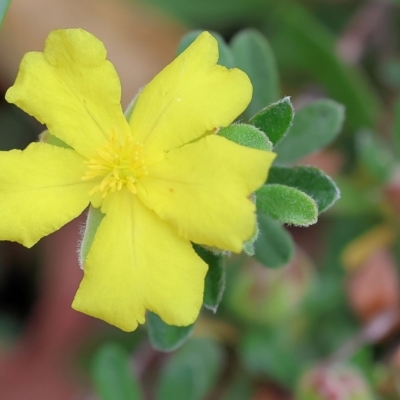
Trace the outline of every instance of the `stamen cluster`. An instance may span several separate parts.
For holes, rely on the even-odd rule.
[[[87,180],[102,177],[102,181],[90,191],[90,196],[100,191],[104,199],[108,193],[121,190],[125,186],[131,193],[136,194],[137,192],[136,186],[140,177],[148,174],[143,155],[143,144],[136,142],[132,136],[119,136],[114,132],[110,139],[106,142],[102,148],[96,150],[94,156],[84,163],[88,165],[88,169],[82,179]]]

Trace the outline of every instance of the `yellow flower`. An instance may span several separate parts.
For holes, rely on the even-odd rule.
[[[129,121],[125,119],[120,103],[120,81],[112,64],[107,60],[104,45],[95,37],[81,29],[53,31],[47,39],[44,52],[32,52],[24,55],[15,84],[7,92],[6,99],[45,124],[52,135],[66,143],[71,148],[64,148],[44,143],[32,143],[23,151],[0,152],[0,239],[17,241],[28,247],[76,217],[90,204],[105,213],[84,263],[84,276],[73,303],[74,309],[104,320],[126,331],[131,331],[144,322],[146,309],[157,313],[166,323],[181,326],[193,323],[201,307],[207,266],[194,252],[191,241],[240,253],[244,241],[251,237],[255,229],[254,205],[247,197],[264,183],[275,154],[240,146],[214,134],[215,128],[229,125],[247,106],[251,98],[252,86],[246,74],[237,69],[227,69],[216,64],[218,57],[218,45],[210,34],[204,33],[187,49],[151,81],[139,95]]]

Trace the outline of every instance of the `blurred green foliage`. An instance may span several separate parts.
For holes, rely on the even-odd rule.
[[[234,352],[234,366],[224,399],[256,399],[257,382],[273,381],[290,393],[297,390],[297,383],[310,367],[333,356],[364,329],[350,308],[343,286],[353,276],[343,268],[341,255],[348,246],[379,223],[386,223],[398,232],[397,197],[390,198],[391,192],[398,193],[394,183],[400,151],[400,102],[392,100],[398,96],[400,77],[398,42],[389,38],[399,34],[396,28],[400,13],[394,2],[340,2],[251,0],[247,1],[217,0],[213,2],[174,0],[142,0],[160,8],[193,28],[210,29],[217,32],[221,51],[220,63],[229,67],[238,66],[247,72],[254,84],[254,100],[240,121],[254,125],[267,136],[278,156],[264,188],[257,195],[259,234],[254,244],[255,258],[264,265],[274,268],[287,264],[295,253],[294,264],[278,269],[254,270],[251,265],[243,269],[244,257],[228,261],[226,292],[219,311],[219,318],[227,319],[238,329],[239,339],[232,344],[223,343],[223,349]],[[319,214],[336,202],[342,191],[342,198],[334,209],[326,214],[323,240],[319,239],[312,249],[320,255],[312,254],[318,263],[300,258],[290,235],[281,224],[294,221],[279,216],[279,212],[290,213],[289,196],[277,197],[278,214],[272,213],[273,203],[265,193],[281,186],[306,194],[317,205]],[[360,342],[337,363],[356,365],[375,390],[373,398],[394,399],[400,396],[390,381],[398,379],[389,365],[380,363],[375,343]],[[371,6],[386,7],[382,24],[389,23],[377,46],[372,40],[362,41],[355,34],[357,16]],[[342,157],[342,171],[338,179],[340,190],[329,176],[312,167],[295,165],[305,156],[319,151],[329,145]],[[351,34],[366,47],[354,64],[342,58],[337,46]],[[292,96],[297,112],[285,121],[286,104],[292,106],[288,98],[276,103],[282,96]],[[225,136],[235,141],[239,131],[232,130]],[[343,136],[336,139],[344,124]],[[356,398],[369,399],[369,393]],[[296,268],[295,278],[288,272]],[[186,45],[195,37],[194,32]]]
[[[292,125],[285,136],[276,145],[275,150],[278,154],[277,163],[293,163],[298,160],[327,146],[334,140],[341,130],[344,120],[344,110],[342,106],[330,100],[322,99],[306,106],[296,113]]]
[[[0,0],[0,29],[1,27],[1,26],[8,8],[10,3],[10,0]]]
[[[200,400],[205,398],[210,392],[214,386],[218,378],[224,362],[222,349],[213,341],[206,339],[193,339],[182,347],[178,352],[171,357],[165,365],[161,373],[159,385],[157,391],[157,400]]]
[[[141,390],[138,383],[134,378],[129,363],[129,353],[118,344],[108,343],[98,349],[92,363],[92,375],[94,384],[97,392],[101,399],[108,400],[138,400],[142,399]]]
[[[144,2],[158,7],[194,28],[211,29],[229,35],[240,27],[253,26],[266,34],[277,60],[280,74],[291,83],[299,74],[311,77],[311,81],[322,84],[328,95],[346,107],[347,123],[354,128],[375,126],[382,107],[377,92],[360,69],[346,64],[338,57],[335,46],[336,37],[332,27],[345,25],[354,9],[353,1],[340,5],[326,2],[322,4],[316,1],[312,2],[289,0],[252,0],[248,1],[236,0],[219,0],[211,1],[193,0],[189,2],[182,0],[141,0]],[[272,97],[276,92],[276,86],[272,85],[266,90]],[[319,18],[320,14],[325,17],[323,23]],[[263,57],[266,61],[268,56]]]
[[[156,359],[142,380],[149,386],[141,393],[129,363],[128,352],[117,345],[107,344],[94,352],[91,373],[96,392],[103,400],[145,398],[149,393],[161,400],[191,399],[254,400],[261,389],[272,388],[278,399],[299,398],[298,385],[310,369],[317,370],[323,365],[357,366],[357,372],[373,389],[375,399],[400,399],[400,393],[395,384],[400,378],[391,361],[398,342],[389,338],[372,341],[359,340],[369,323],[350,303],[345,286],[357,275],[344,266],[342,255],[349,245],[380,223],[393,229],[396,240],[382,247],[394,257],[396,274],[399,263],[399,204],[398,165],[400,154],[400,58],[398,41],[400,9],[396,1],[351,1],[335,2],[280,0],[141,0],[160,9],[194,29],[211,29],[220,47],[219,63],[229,68],[240,67],[251,77],[254,87],[254,96],[251,104],[236,124],[220,130],[218,134],[242,145],[276,151],[278,156],[266,182],[254,199],[258,207],[258,234],[248,244],[247,254],[255,257],[223,255],[214,249],[195,248],[210,268],[206,280],[203,315],[194,327],[170,327],[153,314],[147,316],[147,328],[152,346],[161,351],[174,351],[160,359],[157,352],[152,353]],[[1,129],[22,134],[0,136],[2,148],[24,147],[28,121],[3,105],[0,109]],[[386,7],[383,19],[366,40],[357,35],[357,19],[371,4]],[[317,168],[298,164],[306,156],[320,152],[322,161],[328,159],[327,146],[341,159],[334,180]],[[351,62],[341,55],[338,46],[349,33],[365,47],[358,60]],[[338,200],[341,192],[341,200],[330,210],[321,216],[322,222],[310,230],[289,229],[283,224],[308,225]],[[178,54],[197,37],[199,31],[192,31],[181,41]],[[377,290],[373,281],[367,292],[374,294]],[[299,248],[303,242],[310,257]],[[214,339],[200,338],[205,333]],[[141,344],[146,347],[147,341],[141,338]],[[346,350],[350,342],[356,346]]]

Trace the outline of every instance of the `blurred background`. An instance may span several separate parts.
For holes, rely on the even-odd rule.
[[[205,310],[195,327],[191,339],[178,351],[166,354],[152,349],[144,327],[129,335],[70,309],[70,305],[81,278],[75,252],[84,215],[29,250],[15,243],[0,242],[0,400],[99,399],[222,400],[333,400],[400,399],[399,239],[400,191],[399,159],[400,155],[400,2],[393,0],[279,0],[85,0],[78,2],[67,0],[12,0],[0,33],[0,149],[25,148],[44,129],[35,120],[3,100],[5,92],[15,79],[21,58],[26,51],[42,50],[45,38],[52,29],[80,27],[90,31],[103,41],[122,81],[124,107],[133,98],[137,91],[174,58],[179,41],[191,29],[211,30],[220,34],[227,42],[242,29],[255,28],[263,35],[271,47],[278,73],[280,97],[291,96],[296,111],[320,98],[330,98],[344,105],[346,117],[342,133],[330,147],[297,162],[318,167],[334,178],[342,191],[342,199],[311,228],[289,228],[290,236],[279,239],[279,245],[286,246],[293,255],[290,261],[278,259],[273,268],[266,268],[252,257],[228,258],[226,291],[217,315]],[[111,380],[110,386],[105,388],[103,382]]]

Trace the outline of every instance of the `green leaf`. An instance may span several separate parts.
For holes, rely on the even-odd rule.
[[[184,22],[185,26],[203,26],[214,29],[219,29],[231,32],[233,27],[240,26],[246,26],[258,19],[262,21],[265,19],[265,10],[266,2],[258,0],[224,0],[213,1],[195,0],[188,1],[186,0],[142,0],[146,3],[152,4],[160,8],[169,15],[173,15],[178,20]]]
[[[290,337],[290,329],[286,326],[280,329],[256,331],[254,330],[250,331],[244,336],[240,345],[240,353],[247,370],[255,377],[267,377],[274,380],[287,388],[292,388],[295,384],[304,367],[303,364],[305,360],[295,355],[296,348],[295,344]]]
[[[248,256],[254,256],[255,254],[255,243],[259,235],[259,230],[257,225],[256,228],[256,229],[252,237],[245,242],[244,241],[243,248],[243,252]]]
[[[131,117],[135,106],[140,94],[141,94],[142,89],[140,89],[135,96],[128,105],[128,106],[124,112],[124,115],[128,123]]]
[[[72,149],[73,148],[55,136],[51,134],[48,130],[45,130],[39,134],[39,141],[49,144],[59,147]]]
[[[284,227],[281,226],[280,223],[263,213],[258,213],[258,221],[260,233],[255,245],[255,258],[262,264],[267,267],[274,268],[280,267],[286,265],[292,258],[294,251],[294,244],[291,236]]]
[[[274,150],[278,153],[277,162],[284,163],[291,163],[325,147],[333,141],[339,133],[342,127],[344,120],[344,110],[343,106],[331,100],[326,99],[322,99],[311,104],[298,111],[294,117],[292,126],[286,135],[277,145]]]
[[[236,373],[236,376],[232,380],[231,385],[228,389],[227,393],[223,398],[223,400],[238,400],[251,399],[255,398],[255,393],[254,395],[255,389],[253,383],[246,375],[244,372]]]
[[[212,31],[211,32],[212,36],[217,40],[219,49],[219,53],[218,64],[224,66],[228,68],[232,68],[235,67],[235,59],[231,49],[227,44],[224,39],[219,33]]]
[[[229,140],[244,146],[257,149],[271,151],[273,146],[272,144],[263,132],[254,126],[245,124],[233,124],[222,128],[218,131],[218,135],[226,138]]]
[[[360,162],[371,175],[379,182],[385,182],[392,176],[395,166],[395,160],[392,152],[382,138],[375,133],[369,130],[362,130],[356,134],[356,151]]]
[[[319,213],[321,213],[333,205],[340,197],[340,193],[339,189],[333,180],[327,175],[317,168],[305,166],[294,167],[296,168],[282,167],[272,167],[269,172],[267,183],[270,184],[283,184],[297,189],[309,195],[317,204]]]
[[[374,195],[369,188],[363,187],[360,183],[344,177],[343,177],[336,180],[341,193],[341,200],[337,204],[335,208],[339,214],[350,215],[363,215],[366,217],[370,217],[379,213],[379,211],[376,206],[376,200]]]
[[[293,77],[297,78],[293,71],[306,72],[314,79],[321,83],[326,90],[328,95],[345,106],[347,115],[347,121],[355,130],[367,126],[371,127],[375,126],[381,113],[382,105],[376,91],[359,68],[347,64],[338,57],[336,48],[337,44],[337,37],[313,15],[298,1],[287,0],[276,3],[278,12],[271,12],[269,16],[270,23],[264,24],[271,33],[271,26],[275,24],[274,34],[269,36],[273,48],[279,61],[281,75],[285,74],[288,78]]]
[[[192,332],[194,325],[190,325],[185,327],[181,327],[169,325],[164,322],[159,316],[151,312],[147,312],[147,325],[149,336],[150,341],[153,347],[157,350],[165,352],[169,352],[174,350],[178,348],[184,344],[186,340],[188,340]]]
[[[270,141],[275,145],[281,140],[288,130],[291,127],[294,115],[294,111],[289,97],[285,97],[285,98],[275,103],[271,104],[262,110],[250,119],[249,123],[255,126],[266,134]]]
[[[243,251],[246,255],[251,257],[255,255],[255,243],[258,238],[259,234],[259,230],[258,225],[256,225],[254,234],[251,238],[244,242],[243,247]],[[251,193],[250,200],[254,203],[256,203],[256,196],[254,192],[252,195]]]
[[[267,214],[281,223],[292,224],[298,226],[308,226],[317,222],[318,214],[318,207],[314,200],[309,196],[301,191],[289,186],[278,184],[268,184],[261,187],[256,193],[257,199],[257,208]]]
[[[253,98],[245,113],[247,119],[252,116],[269,104],[278,100],[280,95],[279,84],[279,78],[275,58],[272,50],[268,42],[264,36],[256,30],[249,29],[240,32],[232,38],[231,46],[236,62],[236,66],[247,73],[253,85]]]
[[[163,369],[158,387],[156,400],[203,400],[213,387],[217,380],[223,364],[223,354],[220,347],[213,341],[206,339],[192,339],[175,354],[167,362]]]
[[[91,368],[91,374],[95,389],[97,394],[101,400],[138,400],[143,399],[139,385],[134,377],[130,368],[130,363],[129,354],[119,345],[112,343],[107,343],[98,350],[94,356]]]
[[[235,60],[232,52],[230,48],[226,43],[222,36],[216,32],[211,31],[210,34],[217,40],[219,49],[219,55],[218,64],[224,66],[228,68],[233,68],[235,65]],[[202,30],[194,30],[185,35],[182,39],[179,45],[177,50],[177,54],[182,53],[199,35],[199,34],[203,32]]]
[[[395,107],[395,111],[394,132],[394,147],[396,158],[398,161],[400,158],[400,97],[399,97],[396,102]]]
[[[0,0],[0,28],[2,24],[4,20],[5,15],[11,2],[11,0]]]
[[[98,228],[101,222],[104,217],[104,215],[99,208],[95,208],[91,205],[90,205],[86,222],[86,226],[84,228],[84,232],[82,240],[80,244],[79,253],[79,261],[82,268],[88,254]]]
[[[217,310],[225,288],[225,278],[224,257],[221,255],[217,255],[198,245],[193,245],[196,252],[208,265],[209,268],[205,280],[205,284],[203,304],[205,307],[211,310],[215,313]]]
[[[381,60],[381,62],[377,65],[379,82],[384,84],[384,86],[389,87],[393,90],[398,91],[400,88],[400,59],[396,57],[397,58],[390,58],[385,60]]]

